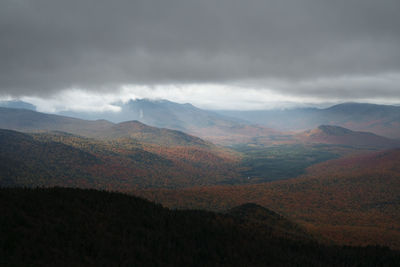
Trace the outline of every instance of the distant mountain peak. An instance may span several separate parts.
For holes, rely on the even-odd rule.
[[[330,107],[324,110],[324,111],[341,113],[345,113],[349,115],[354,114],[379,114],[379,112],[399,110],[399,107],[398,107],[391,105],[383,105],[368,103],[346,102],[347,103],[338,104]]]

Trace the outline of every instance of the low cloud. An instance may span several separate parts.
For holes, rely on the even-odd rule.
[[[243,96],[253,95],[255,103],[264,96],[276,97],[275,101],[286,99],[309,99],[319,101],[334,99],[354,100],[361,99],[399,99],[400,49],[400,2],[396,0],[343,0],[331,1],[309,0],[192,1],[174,0],[170,1],[82,0],[59,1],[55,0],[3,0],[0,6],[0,96],[17,98],[26,97],[54,100],[62,95],[67,98],[66,90],[77,94],[76,88],[94,95],[105,95],[108,103],[119,97],[123,86],[148,88],[148,95],[154,94],[154,87],[185,87],[186,93],[193,89],[193,85],[216,85],[226,88],[233,88],[230,94]],[[202,96],[201,88],[197,93],[192,91],[192,102],[207,104],[206,99],[195,99]],[[208,100],[210,106],[219,106],[210,102],[228,101],[226,93],[215,101]],[[169,99],[184,98],[178,95],[168,95]]]
[[[132,99],[166,99],[179,103],[191,103],[198,107],[206,109],[245,110],[287,108],[309,106],[325,106],[350,101],[385,104],[396,104],[400,103],[399,91],[374,90],[387,80],[355,79],[342,78],[338,80],[329,79],[316,81],[306,81],[296,84],[273,81],[265,82],[271,86],[261,88],[257,85],[253,86],[247,85],[196,84],[174,85],[159,85],[145,86],[125,85],[111,93],[102,93],[79,89],[68,90],[57,93],[50,97],[22,97],[23,100],[37,106],[38,111],[56,113],[63,111],[90,112],[119,112],[121,104],[125,103]],[[336,88],[343,84],[351,84],[355,87],[364,88],[349,95],[349,90],[343,89],[339,96]],[[323,92],[318,88],[324,88]]]

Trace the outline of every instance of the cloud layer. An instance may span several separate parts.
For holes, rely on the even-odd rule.
[[[157,1],[101,0],[2,0],[0,6],[0,95],[44,97],[70,88],[79,88],[99,93],[111,94],[115,91],[121,92],[121,86],[129,84],[149,86],[156,85],[212,84],[231,85],[243,88],[255,88],[272,90],[275,94],[326,99],[395,98],[400,99],[400,0],[338,0],[332,1],[310,0],[229,0],[204,0],[200,1],[182,0]]]

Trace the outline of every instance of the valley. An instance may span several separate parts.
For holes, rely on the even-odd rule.
[[[374,243],[389,246],[400,250],[400,223],[399,203],[400,177],[399,173],[400,149],[395,149],[387,151],[348,156],[344,158],[326,161],[309,167],[304,175],[294,179],[251,185],[229,186],[197,187],[182,190],[152,189],[134,193],[142,196],[172,208],[195,209],[202,209],[220,211],[248,202],[254,202],[284,215],[298,223],[317,235],[341,244],[365,245]]]

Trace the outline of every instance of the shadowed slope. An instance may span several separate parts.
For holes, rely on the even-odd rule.
[[[323,246],[311,241],[294,240],[277,237],[247,222],[246,217],[239,220],[232,216],[202,211],[182,211],[170,210],[138,198],[121,194],[87,190],[53,188],[55,189],[0,189],[0,237],[0,264],[20,266],[34,265],[45,266],[76,266],[80,265],[101,266],[118,266],[122,265],[133,266],[270,266],[396,266],[399,260],[400,254],[381,247],[357,248]]]

